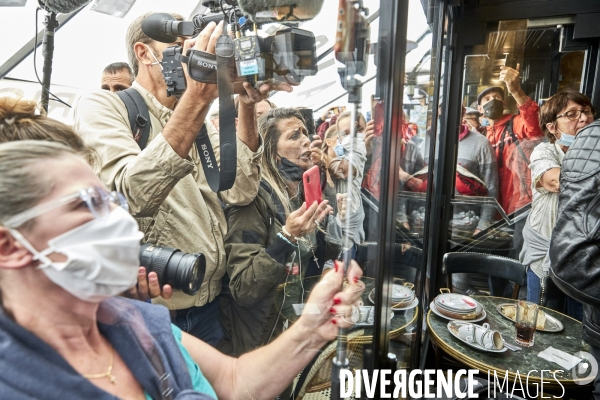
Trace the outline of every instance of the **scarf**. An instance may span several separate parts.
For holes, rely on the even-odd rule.
[[[297,198],[304,202],[304,196],[303,175],[306,170],[303,169],[288,159],[281,156],[281,159],[277,166],[279,173],[283,176],[285,180],[292,182],[299,182]],[[321,189],[323,191],[327,182],[326,171],[323,164],[319,164],[320,179]]]

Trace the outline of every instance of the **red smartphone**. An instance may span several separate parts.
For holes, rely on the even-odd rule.
[[[316,200],[319,205],[322,201],[322,197],[321,182],[319,166],[315,166],[304,172],[303,177],[304,190],[305,194],[305,199],[307,208],[311,206]]]

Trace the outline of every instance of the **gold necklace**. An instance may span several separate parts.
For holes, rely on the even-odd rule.
[[[111,383],[116,385],[116,378],[112,373],[113,363],[114,347],[113,347],[110,354],[110,360],[108,368],[106,372],[105,373],[97,374],[82,374],[82,376],[88,379],[97,379],[104,378],[104,377],[108,378]]]

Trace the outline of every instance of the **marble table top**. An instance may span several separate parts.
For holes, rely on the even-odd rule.
[[[469,346],[456,339],[447,329],[448,320],[437,316],[430,309],[427,315],[427,323],[432,340],[451,356],[470,367],[479,369],[481,374],[487,378],[488,369],[492,375],[494,370],[504,377],[507,370],[513,379],[517,371],[523,379],[530,371],[538,370],[530,373],[530,380],[539,382],[541,378],[541,371],[546,370],[543,375],[544,386],[549,379],[556,384],[552,371],[563,369],[558,364],[545,360],[537,354],[551,346],[573,355],[580,351],[589,351],[589,347],[581,340],[582,326],[580,322],[556,311],[541,307],[547,313],[558,319],[564,326],[564,331],[553,333],[536,331],[534,346],[514,352],[510,350],[500,353],[494,353],[482,351]],[[490,324],[490,329],[500,332],[505,340],[511,344],[515,344],[515,324],[501,315],[496,309],[497,304],[516,302],[510,299],[487,296],[474,296],[483,306],[487,313],[486,319],[476,323],[480,325],[486,322]],[[569,385],[574,383],[571,371],[556,374],[556,378],[562,383]]]

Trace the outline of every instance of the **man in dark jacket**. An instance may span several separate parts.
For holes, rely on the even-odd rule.
[[[568,295],[584,304],[583,339],[590,344],[592,356],[600,362],[600,193],[598,189],[600,185],[600,121],[596,121],[581,130],[570,147],[564,158],[560,178],[561,191],[559,195],[558,216],[551,240],[550,251],[551,266],[550,275],[555,284]],[[600,379],[596,376],[594,395],[596,399],[600,399]]]

